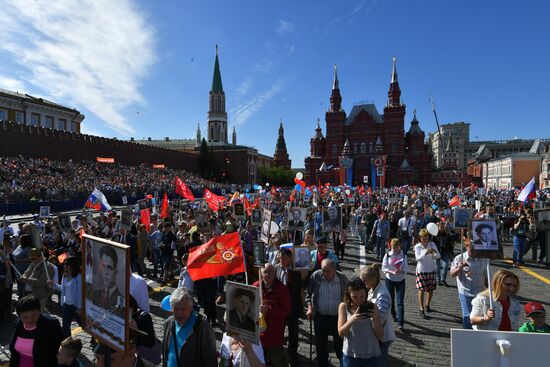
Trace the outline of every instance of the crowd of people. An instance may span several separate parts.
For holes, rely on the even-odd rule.
[[[271,219],[277,224],[264,245],[265,258],[259,272],[254,266],[254,244],[261,239],[261,226],[253,223],[248,215],[243,218],[235,216],[228,199],[225,207],[204,212],[197,203],[182,201],[177,207],[170,205],[166,214],[154,208],[146,222],[136,210],[130,229],[123,227],[120,212],[112,211],[94,215],[85,213],[74,218],[71,229],[63,232],[56,221],[36,218],[30,223],[21,223],[17,231],[5,220],[0,229],[3,245],[0,279],[5,281],[0,291],[1,317],[10,314],[13,286],[18,296],[16,311],[19,318],[10,347],[12,356],[10,366],[33,366],[77,365],[81,343],[70,336],[71,322],[82,323],[82,257],[81,238],[84,233],[130,246],[130,290],[131,300],[130,353],[122,353],[94,341],[97,365],[102,366],[107,351],[113,366],[147,366],[161,363],[165,366],[294,366],[298,363],[299,321],[310,319],[318,366],[330,366],[329,353],[334,351],[342,366],[387,366],[392,343],[406,327],[405,293],[414,287],[418,296],[418,313],[429,320],[437,287],[447,287],[451,277],[456,279],[464,329],[548,332],[543,304],[533,301],[521,306],[518,299],[519,277],[511,270],[500,269],[487,280],[487,259],[476,257],[472,232],[454,228],[449,200],[459,198],[458,207],[471,209],[474,218],[495,220],[499,243],[511,239],[514,244],[514,266],[526,265],[522,257],[529,249],[541,263],[546,256],[544,238],[537,229],[532,209],[517,202],[514,191],[480,192],[474,188],[408,187],[374,190],[361,187],[350,189],[326,186],[308,188],[310,194],[281,190],[259,191],[234,198],[253,201],[257,198],[262,208],[271,210]],[[13,177],[14,183],[2,190],[25,192],[21,198],[38,195],[51,186],[37,178],[32,185],[24,178],[29,164],[48,175],[58,175],[60,188],[55,195],[90,191],[90,187],[147,192],[155,185],[169,186],[177,172],[119,170],[118,166],[98,166],[94,164],[56,163],[45,160],[2,159],[1,167],[15,165],[19,169],[1,171],[4,177]],[[186,266],[191,252],[212,238],[236,232],[240,235],[247,270],[243,273],[204,279],[192,279]],[[249,313],[263,319],[259,344],[254,344],[239,335],[224,333],[228,318],[218,316],[217,307],[227,302],[225,284],[228,280],[261,288],[259,310]],[[171,316],[166,319],[162,335],[156,335],[152,324],[146,278],[176,286],[169,299]],[[341,260],[345,257],[348,235],[359,241],[366,251],[376,255],[376,261],[350,276],[341,271]],[[310,269],[294,269],[295,246],[307,247],[310,255]],[[300,228],[287,226],[291,208],[305,208],[307,215]],[[325,213],[331,207],[341,207],[341,223],[331,223],[330,231],[324,229]],[[59,295],[62,324],[49,315],[48,307],[55,292]],[[406,275],[413,270],[417,278],[414,285],[406,284]],[[201,186],[204,182],[184,175],[186,182]],[[215,329],[223,333],[220,348],[216,346]],[[247,305],[254,303],[251,296],[239,294]],[[539,192],[538,202],[550,201],[545,193]],[[76,181],[76,177],[95,177],[92,182]],[[522,306],[528,320],[521,326]],[[36,228],[40,233],[37,245]],[[334,341],[330,350],[329,337]]]
[[[59,161],[46,158],[28,158],[20,157],[0,157],[0,196],[2,202],[48,201],[56,200],[77,199],[85,200],[93,189],[98,187],[108,198],[119,202],[122,196],[134,197],[140,196],[144,193],[162,192],[173,187],[173,183],[176,176],[186,177],[187,184],[192,191],[200,193],[205,186],[211,189],[229,189],[229,186],[202,179],[198,176],[186,171],[167,168],[160,169],[154,168],[150,165],[141,165],[137,169],[117,163],[109,164],[86,161]]]

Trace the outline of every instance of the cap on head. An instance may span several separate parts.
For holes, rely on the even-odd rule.
[[[545,310],[541,303],[537,302],[530,302],[526,304],[525,303],[524,307],[527,318],[528,317],[533,313],[545,313]]]

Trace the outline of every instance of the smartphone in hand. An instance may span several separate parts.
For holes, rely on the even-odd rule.
[[[365,301],[364,303],[359,306],[359,314],[364,315],[364,317],[369,318],[371,318],[373,313],[374,304],[373,303],[369,301]]]

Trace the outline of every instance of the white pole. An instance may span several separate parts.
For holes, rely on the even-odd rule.
[[[48,282],[50,281],[50,279],[47,266],[46,263],[46,262],[43,252],[41,251],[42,260],[44,268],[46,273],[46,277]]]
[[[487,263],[487,276],[488,282],[489,296],[490,308],[493,309],[493,299],[492,286],[490,272],[490,259]]]

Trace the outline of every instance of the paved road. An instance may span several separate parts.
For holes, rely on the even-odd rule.
[[[405,301],[405,332],[397,332],[397,339],[390,348],[390,366],[450,366],[450,328],[461,328],[461,312],[456,290],[456,282],[452,279],[448,279],[449,287],[440,287],[435,291],[432,306],[431,320],[425,320],[419,315],[414,282],[414,261],[410,259],[412,263],[406,280],[407,286]],[[502,268],[511,269],[519,275],[521,283],[520,299],[523,303],[536,299],[550,309],[550,269],[528,261],[528,268],[513,269],[509,261],[493,261],[491,269],[495,271]],[[153,281],[149,281],[152,314],[158,338],[162,336],[162,323],[169,314],[160,308],[160,301],[174,289],[170,286],[161,287]],[[360,259],[359,242],[353,241],[347,245],[346,257],[342,263],[342,269],[349,277],[359,269]],[[299,352],[301,355],[300,366],[309,366],[309,323],[303,318],[301,324]],[[73,333],[83,340],[85,346],[83,350],[82,361],[88,366],[92,365],[93,355],[89,345],[90,337],[73,323]],[[0,345],[8,346],[13,328],[14,315],[0,322]],[[369,264],[376,260],[372,254],[367,254],[361,263]],[[53,304],[49,306],[52,313],[60,316],[60,308]],[[505,256],[511,258],[512,249],[509,243],[505,245]],[[335,353],[331,353],[331,360],[335,367],[339,365]],[[222,330],[216,329],[217,341],[221,340]],[[218,310],[219,316],[223,315],[224,307],[220,306]],[[315,358],[315,350],[313,346],[313,358]],[[526,258],[531,258],[529,253]],[[458,246],[455,252],[459,251]]]

